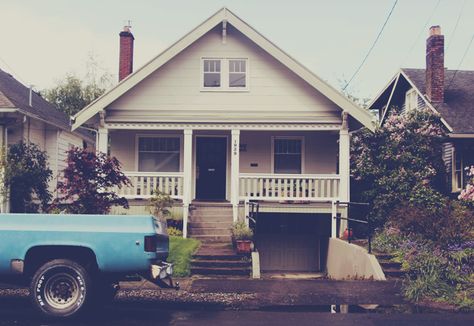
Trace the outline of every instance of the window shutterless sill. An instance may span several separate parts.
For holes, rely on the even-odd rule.
[[[206,88],[202,88],[201,87],[200,92],[224,92],[231,93],[248,92],[251,91],[247,88],[243,89],[239,89],[221,88],[211,89]]]

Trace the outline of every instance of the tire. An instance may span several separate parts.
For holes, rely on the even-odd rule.
[[[47,317],[62,318],[70,317],[79,313],[88,305],[91,295],[91,282],[90,277],[86,269],[79,264],[71,260],[65,259],[56,259],[48,262],[43,265],[37,270],[32,279],[30,289],[30,294],[33,305],[41,314]]]

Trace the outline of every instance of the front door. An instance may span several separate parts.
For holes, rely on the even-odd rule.
[[[227,139],[224,137],[196,137],[196,148],[197,152],[196,157],[196,198],[202,200],[225,200],[226,194],[226,159]]]

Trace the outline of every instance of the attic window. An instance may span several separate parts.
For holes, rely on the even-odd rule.
[[[248,59],[242,58],[202,58],[202,91],[248,91]]]
[[[418,106],[418,96],[416,90],[413,88],[406,92],[405,101],[405,110],[412,110],[417,108]]]

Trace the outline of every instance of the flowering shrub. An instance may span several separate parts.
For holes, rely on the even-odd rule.
[[[47,161],[47,154],[36,145],[31,143],[27,144],[20,142],[9,147],[6,157],[1,159],[0,165],[4,168],[3,182],[1,182],[2,192],[10,199],[11,207],[11,212],[18,213],[25,213],[23,212],[33,213],[37,212],[40,207],[44,211],[52,197],[48,189],[48,184],[53,172],[49,169]],[[33,194],[38,199],[41,205],[33,199]]]
[[[352,137],[351,156],[351,170],[354,180],[352,184],[352,200],[370,202],[372,209],[369,216],[378,226],[383,225],[388,217],[388,213],[395,207],[404,202],[414,202],[425,205],[428,209],[437,207],[444,191],[445,177],[444,173],[445,169],[442,159],[442,143],[445,135],[438,116],[427,110],[415,110],[400,114],[394,109],[392,114],[388,117],[384,125],[372,133],[366,130],[361,131]]]
[[[63,172],[63,179],[58,184],[59,198],[55,200],[53,207],[58,206],[63,202],[67,202],[68,204],[66,209],[68,213],[77,214],[107,214],[112,206],[119,205],[128,208],[128,203],[126,199],[118,196],[112,189],[115,187],[120,187],[129,185],[130,181],[121,171],[119,161],[114,157],[109,157],[103,153],[98,153],[90,152],[85,149],[74,147],[67,152],[67,166]]]
[[[467,175],[469,178],[469,180],[465,188],[466,189],[463,189],[458,197],[458,199],[463,200],[470,203],[470,204],[474,204],[474,166],[470,166],[472,167],[467,168]]]

